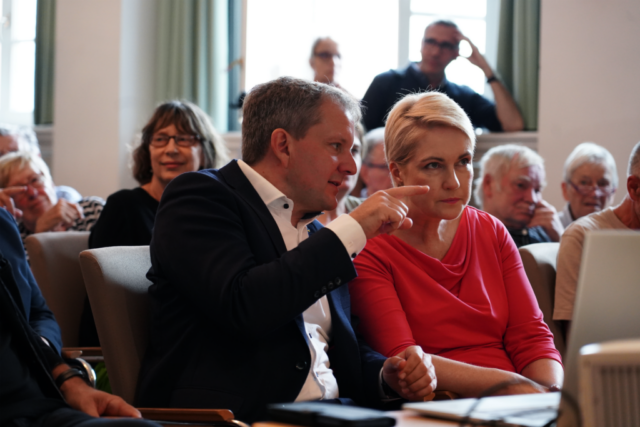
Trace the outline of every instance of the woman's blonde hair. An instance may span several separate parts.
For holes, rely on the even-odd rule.
[[[34,172],[42,174],[48,182],[52,183],[51,175],[48,167],[39,155],[30,150],[28,151],[22,151],[12,152],[0,157],[0,188],[6,188],[14,173],[23,169],[28,165],[32,168]]]
[[[423,93],[407,95],[395,104],[388,117],[385,128],[384,143],[387,162],[394,162],[400,165],[406,164],[412,157],[415,150],[415,146],[423,132],[438,126],[443,126],[458,129],[466,135],[475,149],[476,140],[474,130],[470,120],[460,106],[446,95],[438,92],[425,92]]]

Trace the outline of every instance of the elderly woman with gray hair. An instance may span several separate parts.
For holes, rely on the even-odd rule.
[[[606,208],[611,204],[618,185],[618,178],[616,164],[614,159],[610,152],[603,147],[590,142],[580,144],[571,152],[564,165],[562,188],[563,195],[567,203],[563,211],[559,213],[560,220],[565,228],[577,219],[595,212],[598,212]]]

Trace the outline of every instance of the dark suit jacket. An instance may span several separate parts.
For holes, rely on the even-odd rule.
[[[32,274],[24,253],[24,247],[14,219],[5,209],[0,208],[0,256],[4,257],[11,266],[13,271],[25,313],[31,327],[39,334],[44,337],[60,352],[62,347],[61,332],[53,314],[48,307]]]
[[[163,407],[230,408],[238,419],[251,422],[265,417],[265,404],[294,401],[307,378],[311,357],[301,313],[326,293],[331,307],[332,326],[329,356],[331,365],[338,382],[340,397],[347,397],[362,405],[375,405],[379,401],[378,376],[385,358],[372,350],[356,336],[350,322],[351,310],[347,282],[357,276],[351,259],[338,237],[330,229],[320,229],[292,251],[287,251],[280,232],[268,209],[234,160],[222,169],[182,174],[171,182],[164,192],[157,215],[150,249],[152,265],[147,277],[154,283],[150,289],[152,319],[149,346],[141,369],[136,403],[140,406]],[[316,221],[311,229],[322,227]]]

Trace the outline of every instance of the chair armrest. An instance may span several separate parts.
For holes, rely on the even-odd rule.
[[[235,419],[232,411],[224,409],[195,409],[173,408],[137,408],[141,413],[143,418],[155,421],[171,421],[185,423],[214,423],[219,424],[230,423]]]

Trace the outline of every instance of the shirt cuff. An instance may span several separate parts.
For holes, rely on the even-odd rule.
[[[342,242],[346,249],[348,254],[353,258],[361,251],[364,249],[366,242],[366,236],[360,224],[348,214],[343,214],[329,224],[326,227],[334,232]]]
[[[380,399],[384,402],[388,402],[398,400],[402,398],[397,394],[398,393],[393,392],[389,394],[385,391],[383,384],[383,369],[382,367],[379,373],[379,379],[378,383],[379,393]]]

